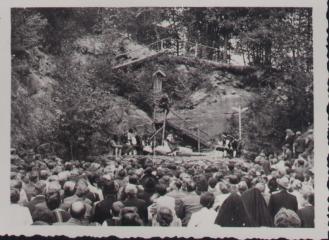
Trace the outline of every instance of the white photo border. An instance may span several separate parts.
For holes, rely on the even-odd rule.
[[[209,0],[204,1],[192,0],[185,1],[117,0],[110,1],[102,0],[27,0],[22,1],[16,0],[0,0],[0,54],[1,72],[0,105],[1,112],[0,123],[0,188],[1,192],[0,205],[0,235],[23,235],[27,236],[38,235],[46,236],[65,235],[71,237],[83,236],[104,237],[112,236],[123,237],[188,237],[199,238],[206,237],[217,238],[232,237],[241,239],[252,238],[261,238],[272,239],[281,237],[289,239],[303,239],[307,238],[316,239],[328,239],[328,233],[328,190],[326,185],[328,180],[327,155],[329,151],[327,135],[328,121],[326,110],[328,102],[328,88],[327,51],[326,47],[328,22],[326,18],[327,7],[326,1],[318,0],[277,0],[273,1],[251,0],[223,0],[219,1]],[[185,228],[133,227],[104,227],[60,226],[56,227],[48,226],[32,226],[21,228],[9,228],[7,223],[10,222],[10,212],[8,212],[9,198],[10,160],[10,107],[11,85],[10,22],[10,14],[11,8],[20,7],[148,7],[156,7],[200,7],[204,6],[211,7],[307,7],[313,8],[313,50],[314,80],[314,151],[315,203],[315,228],[305,229],[259,228],[215,228],[211,227],[203,228]]]

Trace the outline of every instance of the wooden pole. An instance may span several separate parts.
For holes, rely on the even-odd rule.
[[[166,120],[167,110],[165,110],[164,115],[163,123],[162,136],[162,145],[164,145],[165,134]]]
[[[198,52],[198,43],[196,43],[195,48],[195,58],[197,58]]]
[[[239,114],[239,140],[241,140],[242,136],[242,125],[241,118],[241,114],[242,108],[241,110],[241,105],[239,105],[239,112],[238,110]]]
[[[200,153],[201,148],[200,145],[200,130],[198,125],[197,129],[198,141],[198,152]]]

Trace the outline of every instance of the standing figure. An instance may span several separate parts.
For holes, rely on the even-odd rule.
[[[121,156],[122,152],[122,146],[119,142],[119,139],[117,135],[112,135],[114,136],[110,139],[109,144],[110,142],[110,146],[112,150],[112,155],[115,155],[115,158],[117,158]]]

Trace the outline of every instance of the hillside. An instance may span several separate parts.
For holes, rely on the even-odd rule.
[[[261,60],[256,57],[261,54],[250,48],[255,42],[248,42],[251,37],[262,43],[265,37],[248,29],[250,36],[239,35],[240,44],[245,44],[249,65],[241,66],[225,63],[229,49],[224,49],[221,63],[202,59],[201,54],[213,56],[210,47],[201,49],[193,56],[176,55],[163,52],[159,54],[148,44],[162,38],[175,36],[175,31],[190,41],[197,41],[191,28],[199,28],[180,21],[181,28],[152,30],[154,22],[137,23],[125,22],[126,17],[133,17],[135,9],[126,9],[122,13],[113,8],[101,11],[65,10],[52,11],[45,10],[24,10],[13,19],[11,143],[12,147],[24,150],[33,149],[44,143],[61,143],[66,158],[77,158],[100,154],[107,151],[107,140],[115,134],[122,135],[130,128],[136,128],[140,135],[150,134],[155,130],[152,123],[153,103],[153,73],[160,69],[166,74],[163,83],[163,93],[167,93],[171,101],[171,111],[168,116],[173,122],[177,121],[174,112],[187,122],[191,128],[198,126],[208,135],[208,141],[225,132],[238,136],[238,118],[232,107],[248,107],[248,111],[242,115],[243,139],[246,148],[256,151],[264,147],[275,150],[283,138],[285,128],[305,131],[312,123],[312,83],[312,72],[306,57],[299,60],[294,59],[298,64],[291,64],[291,58],[272,52],[272,67],[268,62],[266,46]],[[136,61],[121,68],[114,68],[128,60]],[[204,35],[204,42],[209,39],[209,45],[214,46],[210,35]],[[186,10],[186,14],[193,16],[193,11]],[[219,44],[216,49],[223,49]],[[56,29],[56,37],[52,37]]]

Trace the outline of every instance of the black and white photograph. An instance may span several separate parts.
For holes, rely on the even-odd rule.
[[[189,6],[165,7],[10,7],[10,161],[8,220],[13,228],[40,225],[60,230],[62,226],[83,226],[86,231],[93,226],[99,229],[129,227],[134,226],[133,230],[168,227],[169,232],[184,229],[191,232],[209,227],[220,236],[222,229],[247,228],[275,229],[279,232],[284,228],[312,229],[316,228],[317,211],[315,161],[321,161],[326,168],[325,159],[315,159],[314,154],[314,105],[314,13],[312,7],[193,7]]]

